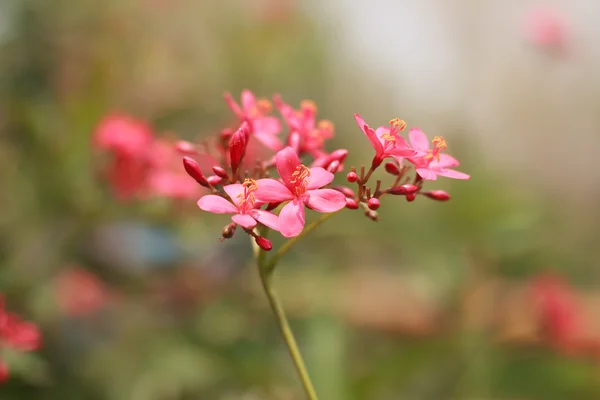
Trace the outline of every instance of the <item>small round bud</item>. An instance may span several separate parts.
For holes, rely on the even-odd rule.
[[[222,233],[222,237],[226,239],[232,238],[234,234],[237,226],[235,223],[231,223],[229,224],[223,228]]]
[[[440,190],[431,190],[433,191],[422,192],[422,194],[434,200],[441,201],[446,201],[450,200],[450,196],[446,191]]]
[[[346,178],[348,182],[353,183],[357,182],[358,180],[358,175],[353,171],[352,171],[348,173]]]
[[[265,251],[269,251],[272,249],[272,245],[270,241],[267,239],[261,236],[256,236],[255,239],[256,244],[263,250]]]
[[[202,172],[198,163],[193,159],[187,156],[183,156],[183,164],[186,171],[189,175],[201,185],[205,187],[210,186],[208,179],[204,176]]]
[[[409,202],[411,202],[415,200],[416,196],[413,192],[412,194],[410,194],[406,195],[406,200]]]
[[[390,174],[395,176],[399,175],[400,171],[398,167],[395,163],[391,162],[387,162],[384,166],[385,170]]]
[[[358,209],[359,207],[358,203],[353,199],[351,198],[346,198],[346,208],[351,209]]]
[[[213,185],[218,185],[222,180],[222,178],[218,176],[214,175],[207,177],[206,179],[209,184],[215,186]]]
[[[370,198],[367,204],[369,209],[371,210],[375,210],[379,209],[380,205],[380,201],[376,198]]]
[[[394,195],[408,195],[413,194],[418,191],[418,187],[416,185],[408,184],[398,186],[394,187],[387,190],[387,193]]]
[[[213,166],[212,169],[215,174],[219,177],[223,179],[229,179],[228,175],[224,168],[223,168],[219,166]]]
[[[355,195],[354,191],[347,187],[343,186],[335,186],[331,188],[340,192],[345,195],[345,197],[349,198],[353,198]]]

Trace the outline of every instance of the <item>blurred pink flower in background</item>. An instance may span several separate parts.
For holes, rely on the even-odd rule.
[[[79,267],[72,267],[63,271],[54,281],[54,289],[59,308],[62,313],[72,317],[82,317],[92,314],[102,308],[107,302],[109,298],[109,292],[105,283],[100,280],[97,276]]]
[[[530,12],[527,18],[525,28],[525,36],[527,40],[539,46],[549,50],[554,50],[562,52],[565,50],[566,42],[566,36],[568,29],[566,20],[563,14],[547,5],[539,5]]]
[[[15,314],[7,312],[4,308],[4,301],[0,298],[0,348],[5,347],[10,347],[20,351],[27,352],[37,350],[41,345],[41,334],[38,328],[35,324],[21,320],[22,319]],[[9,378],[9,370],[7,365],[0,359],[0,383]]]

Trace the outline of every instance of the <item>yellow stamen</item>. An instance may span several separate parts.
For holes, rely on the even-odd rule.
[[[290,182],[295,188],[296,195],[300,196],[305,193],[308,183],[307,179],[311,174],[309,168],[302,164],[299,164],[296,168],[291,177]]]
[[[398,119],[400,118],[395,118],[391,120],[390,121],[390,125],[394,127],[399,129],[399,131],[403,131],[406,127],[406,122],[403,120]]]
[[[267,114],[271,112],[272,108],[272,104],[269,100],[265,98],[262,98],[256,101],[256,108],[259,113],[263,114]]]
[[[302,100],[300,104],[301,109],[303,110],[307,109],[315,113],[317,112],[317,107],[315,103],[311,100]]]
[[[392,136],[391,134],[388,130],[381,135],[382,140],[383,139],[385,140],[383,141],[395,143],[397,139],[396,138],[393,134]]]
[[[445,140],[442,136],[435,136],[433,140],[432,139],[432,143],[437,150],[438,148],[438,151],[442,151],[446,149],[447,148],[447,144]]]
[[[334,125],[331,121],[327,120],[320,120],[317,125],[318,129],[326,130],[330,132],[333,132],[334,130]]]
[[[255,180],[246,178],[242,184],[244,188],[243,192],[238,194],[237,197],[240,201],[238,203],[239,208],[246,207],[251,209],[254,208],[255,201],[256,201],[254,193],[258,188],[257,182]]]

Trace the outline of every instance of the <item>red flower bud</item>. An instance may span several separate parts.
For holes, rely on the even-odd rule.
[[[387,190],[387,193],[394,195],[409,195],[414,194],[417,190],[418,192],[418,188],[416,185],[408,184],[398,186],[394,187]]]
[[[282,202],[270,202],[272,203],[268,203],[266,209],[265,207],[265,211],[271,211],[278,207]]]
[[[188,141],[182,140],[180,140],[175,143],[175,150],[181,154],[186,155],[193,155],[198,154],[198,150],[197,150],[196,146]]]
[[[368,201],[367,205],[370,210],[377,210],[380,206],[380,201],[376,198],[370,198]]]
[[[353,171],[352,171],[348,173],[346,178],[348,182],[353,183],[357,182],[358,178],[358,175]]]
[[[217,166],[213,166],[212,169],[215,174],[219,177],[226,180],[230,178],[224,168]]]
[[[232,135],[229,144],[230,160],[232,172],[235,175],[237,172],[245,154],[246,148],[249,140],[250,130],[249,126],[247,122],[243,122],[239,129]]]
[[[197,162],[188,156],[183,156],[183,164],[186,171],[189,175],[201,185],[205,187],[209,187],[210,185],[208,181],[203,174]]]
[[[346,198],[346,208],[351,209],[358,209],[359,207],[358,203],[353,199],[351,198]]]
[[[445,191],[441,190],[431,190],[433,191],[423,192],[422,194],[434,200],[441,201],[447,201],[451,198],[449,194]]]
[[[414,193],[413,193],[406,195],[406,200],[409,202],[411,202],[415,200],[416,196]]]
[[[263,250],[265,251],[269,251],[272,249],[272,245],[270,241],[267,239],[261,236],[256,236],[255,239],[256,244]]]
[[[234,234],[237,226],[235,223],[231,223],[229,224],[223,228],[222,233],[222,237],[226,239],[232,238]]]
[[[387,172],[392,175],[396,175],[395,176],[399,175],[400,171],[398,167],[395,163],[389,162],[387,162],[384,167],[386,171]]]
[[[209,184],[213,186],[218,185],[220,182],[221,184],[222,179],[221,177],[214,175],[207,177],[206,179]]]
[[[353,198],[355,195],[354,191],[347,187],[341,186],[335,186],[331,188],[340,192],[345,195],[345,197],[349,198]]]

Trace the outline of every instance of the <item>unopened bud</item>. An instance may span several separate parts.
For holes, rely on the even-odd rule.
[[[236,228],[237,225],[235,223],[231,223],[229,224],[223,228],[222,233],[222,237],[226,239],[230,239],[234,235]]]
[[[340,163],[338,160],[334,160],[334,161],[330,163],[331,164],[327,167],[327,171],[334,173],[338,172],[340,169],[341,164]]]
[[[183,164],[185,169],[189,176],[190,176],[195,180],[201,185],[205,187],[209,187],[210,185],[209,181],[205,177],[202,172],[198,163],[194,160],[187,156],[183,156]]]
[[[185,155],[189,155],[198,154],[198,150],[197,150],[196,146],[188,141],[182,140],[180,140],[175,143],[175,150],[181,154]]]
[[[206,178],[206,179],[209,184],[213,186],[217,185],[222,182],[222,178],[216,175],[213,175]]]
[[[219,166],[213,166],[212,169],[215,174],[219,177],[226,180],[229,179],[228,175],[224,168],[223,168]]]
[[[365,210],[365,216],[371,220],[374,221],[378,221],[378,215],[376,211],[371,210],[367,210],[366,212]]]
[[[418,191],[418,187],[416,185],[408,184],[398,186],[394,187],[387,190],[387,193],[394,195],[409,195],[413,194]]]
[[[377,210],[380,206],[380,202],[376,197],[375,199],[374,197],[369,199],[367,204],[369,209],[372,210]]]
[[[263,250],[265,251],[269,251],[272,249],[272,245],[270,241],[267,239],[261,236],[256,236],[255,239],[256,244]]]
[[[271,211],[278,207],[281,203],[282,202],[270,202],[272,203],[268,203],[267,208],[266,206],[265,211]]]
[[[346,178],[348,182],[353,183],[357,182],[358,178],[358,175],[353,171],[352,171],[348,173]]]
[[[410,194],[406,195],[406,200],[409,202],[411,202],[415,200],[416,196],[413,192],[412,194]]]
[[[229,143],[229,147],[231,168],[234,175],[235,176],[238,169],[242,161],[245,154],[247,145],[249,140],[250,130],[249,124],[247,122],[243,122],[239,129],[231,136]]]
[[[347,187],[343,186],[335,186],[331,188],[340,192],[345,195],[345,197],[349,198],[353,198],[355,195],[354,191]]]
[[[392,175],[396,175],[395,176],[399,175],[400,171],[398,167],[395,163],[391,162],[387,162],[384,167],[385,167],[386,172],[387,172]]]
[[[446,191],[442,190],[431,190],[433,191],[422,192],[422,194],[434,200],[441,201],[446,201],[450,200],[450,196]]]
[[[359,207],[358,203],[353,199],[351,198],[346,198],[346,208],[351,209],[358,209]]]

